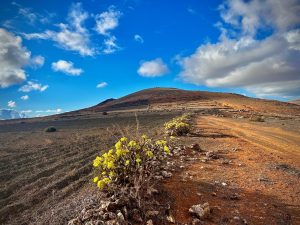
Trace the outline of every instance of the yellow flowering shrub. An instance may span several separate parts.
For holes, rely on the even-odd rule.
[[[164,161],[171,153],[170,146],[173,138],[154,141],[150,139],[145,134],[138,140],[129,140],[125,137],[123,137],[115,143],[114,147],[101,155],[96,157],[93,162],[93,166],[95,169],[96,176],[92,180],[100,189],[104,189],[114,191],[121,188],[128,188],[131,195],[138,198],[151,181],[155,172],[159,167],[155,164]]]
[[[164,126],[167,134],[171,135],[180,136],[187,135],[185,134],[189,133],[191,128],[190,121],[191,114],[186,113],[181,116],[177,117],[166,123],[165,124]]]

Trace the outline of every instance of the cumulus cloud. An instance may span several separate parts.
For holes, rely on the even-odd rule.
[[[37,55],[39,56],[32,57],[31,62],[31,64],[34,68],[41,67],[44,65],[45,59],[43,56]]]
[[[95,87],[99,88],[103,88],[107,86],[108,84],[106,82],[102,82],[96,85],[98,86]]]
[[[29,98],[29,96],[28,95],[25,95],[20,97],[22,100],[28,100]]]
[[[83,25],[85,21],[89,16],[87,12],[82,9],[81,3],[77,3],[72,5],[69,11],[68,18],[68,24],[62,23],[58,24],[59,31],[46,30],[45,32],[41,33],[31,33],[23,34],[26,39],[38,39],[51,40],[57,43],[61,48],[77,52],[83,56],[92,56],[96,53],[95,49],[91,46],[90,39],[90,35],[87,29]]]
[[[74,63],[70,61],[60,60],[56,62],[53,62],[52,65],[52,69],[57,72],[62,72],[71,75],[75,76],[79,76],[83,71],[83,70],[79,68],[75,68],[73,64]]]
[[[96,15],[95,17],[96,25],[95,30],[100,34],[105,35],[109,35],[109,31],[110,31],[118,27],[119,23],[119,19],[122,14],[120,11],[116,10],[117,9],[113,6],[110,6],[108,10],[109,11],[106,11]]]
[[[230,0],[219,6],[221,16],[225,22],[231,25],[238,29],[242,27],[243,33],[248,33],[253,34],[260,29],[271,27],[281,31],[285,31],[299,24],[300,19],[299,8],[299,0],[287,0],[283,1],[279,0],[264,0],[266,1],[256,0],[247,1],[241,0]]]
[[[17,107],[16,106],[16,102],[11,100],[9,101],[8,102],[8,107],[13,108]]]
[[[29,63],[31,53],[22,45],[22,41],[21,37],[16,36],[4,29],[0,29],[0,66],[1,70],[0,71],[0,88],[2,88],[21,83],[26,80],[26,72],[22,69],[25,65]]]
[[[169,70],[166,64],[165,65],[161,58],[156,58],[156,59],[148,61],[142,62],[137,72],[138,72],[139,75],[146,77],[156,77],[161,76],[169,72]]]
[[[47,88],[48,90],[49,85],[44,85],[37,83],[32,82],[34,81],[28,81],[26,85],[24,85],[18,89],[20,90],[18,91],[25,92],[38,91],[42,92],[46,90]]]
[[[144,40],[140,35],[136,34],[134,36],[134,40],[140,43],[144,43]]]
[[[232,30],[225,28],[221,25],[221,33],[219,42],[213,44],[209,43],[199,46],[195,53],[189,56],[181,58],[179,62],[183,69],[180,76],[184,81],[200,85],[204,84],[211,87],[243,87],[259,96],[300,96],[300,84],[299,79],[300,69],[298,65],[300,65],[300,30],[295,28],[295,25],[300,23],[300,17],[296,13],[294,9],[295,7],[299,9],[300,4],[293,0],[283,1],[262,1],[254,0],[245,2],[241,0],[233,0],[220,7],[221,15],[223,19],[227,24],[233,26]],[[275,29],[272,34],[263,39],[256,39],[257,33],[269,28]],[[291,8],[289,12],[286,9]]]

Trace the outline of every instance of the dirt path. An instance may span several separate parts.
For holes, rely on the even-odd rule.
[[[292,132],[261,123],[252,123],[235,119],[221,118],[210,116],[197,117],[194,136],[185,138],[186,144],[198,143],[204,152],[197,152],[187,149],[185,153],[190,159],[186,162],[179,161],[187,167],[175,173],[173,177],[166,181],[165,186],[174,200],[172,212],[178,223],[189,223],[192,219],[187,210],[194,204],[201,204],[208,202],[212,209],[212,216],[203,224],[260,224],[264,225],[279,224],[300,224],[300,133]],[[220,159],[206,159],[207,151],[216,151]]]

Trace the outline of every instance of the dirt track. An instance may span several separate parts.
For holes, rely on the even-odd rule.
[[[249,122],[248,120],[243,120],[210,116],[200,116],[196,118],[195,135],[185,138],[184,143],[199,143],[204,152],[200,153],[187,150],[186,154],[195,159],[184,169],[176,174],[164,184],[174,201],[173,213],[177,222],[186,223],[191,220],[188,210],[191,205],[207,202],[212,206],[212,217],[204,224],[244,224],[244,222],[251,224],[300,224],[300,132],[288,131],[266,123]],[[207,151],[217,151],[220,157],[219,159],[212,159],[206,162],[202,161]]]

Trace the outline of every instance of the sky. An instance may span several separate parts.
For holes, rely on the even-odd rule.
[[[18,0],[14,1],[2,0],[0,4],[0,109],[9,108],[25,113],[28,117],[41,116],[70,111],[95,105],[108,98],[118,98],[142,89],[154,87],[172,87],[190,90],[204,90],[222,92],[231,92],[253,97],[275,99],[284,101],[300,98],[300,0],[231,0],[227,1],[171,0],[112,0],[58,1]]]

